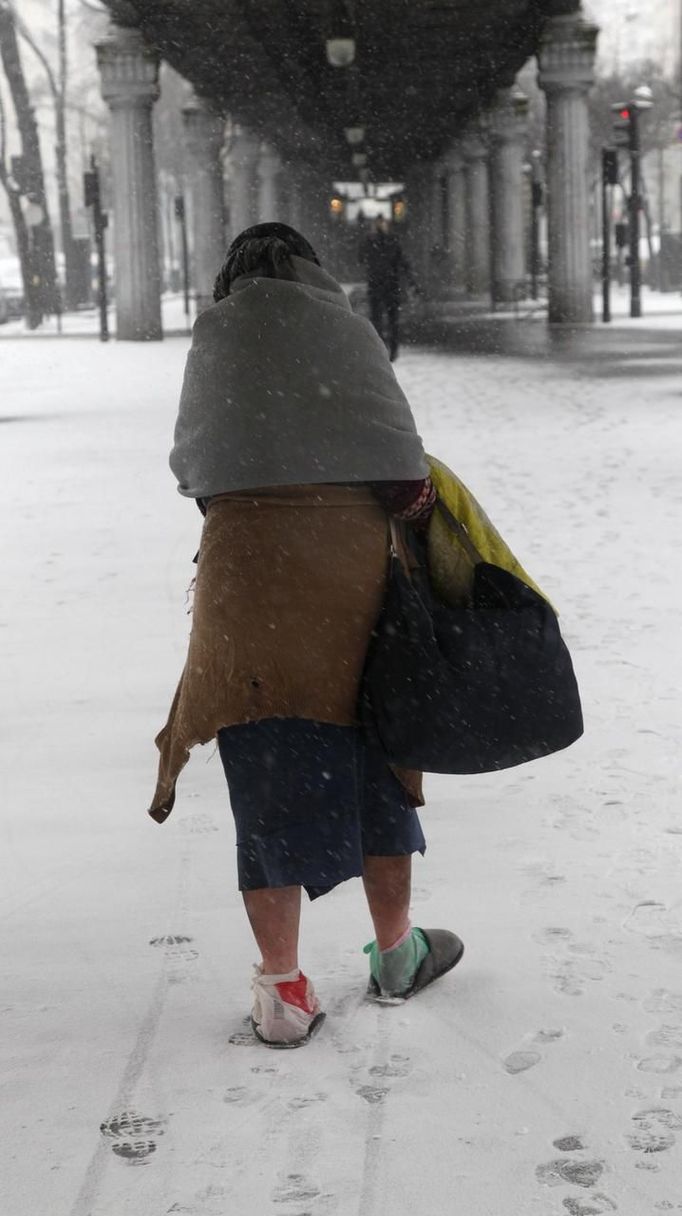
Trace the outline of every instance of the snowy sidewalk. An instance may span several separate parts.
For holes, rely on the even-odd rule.
[[[363,1004],[369,930],[358,881],[305,909],[302,960],[329,1012],[322,1032],[307,1050],[277,1054],[254,1044],[245,1027],[252,948],[235,885],[232,827],[219,760],[208,747],[196,753],[180,781],[177,809],[162,828],[143,814],[156,777],[153,736],[162,723],[183,661],[188,627],[184,600],[202,520],[176,493],[166,464],[187,340],[179,337],[157,345],[0,341],[1,474],[5,500],[4,595],[0,619],[2,658],[1,949],[3,1101],[0,1216],[242,1216],[586,1216],[607,1212],[641,1216],[682,1209],[682,911],[681,893],[679,540],[682,521],[680,350],[623,336],[622,350],[566,349],[545,360],[410,350],[396,365],[428,447],[459,470],[561,612],[586,704],[586,738],[564,755],[492,777],[429,779],[423,820],[429,848],[415,863],[414,921],[458,930],[468,949],[459,969],[412,1003],[390,1009]]]

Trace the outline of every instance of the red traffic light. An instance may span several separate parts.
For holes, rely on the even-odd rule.
[[[627,121],[631,118],[630,110],[627,106],[623,108],[619,109],[618,113],[620,118]]]

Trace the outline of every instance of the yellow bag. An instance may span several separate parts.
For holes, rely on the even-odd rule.
[[[445,464],[427,454],[431,478],[439,498],[466,530],[481,559],[509,571],[550,602],[541,590],[521,566],[472,494],[461,481]],[[429,520],[427,537],[429,576],[436,593],[447,605],[460,606],[468,601],[472,590],[474,563],[461,542],[436,509]]]

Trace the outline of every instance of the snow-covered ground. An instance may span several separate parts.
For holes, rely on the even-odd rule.
[[[642,317],[634,319],[629,316],[630,298],[628,285],[619,286],[614,283],[611,290],[611,305],[612,319],[608,328],[661,329],[682,330],[682,295],[678,292],[659,293],[643,286],[641,294]],[[69,313],[60,318],[47,317],[37,331],[28,331],[24,320],[14,320],[0,326],[0,342],[5,338],[68,337],[97,335],[99,331],[99,313],[94,307],[75,313]],[[176,336],[187,331],[195,316],[193,300],[189,304],[189,319],[185,311],[184,296],[179,293],[166,293],[162,299],[162,318],[165,332]],[[488,317],[498,320],[503,317],[537,321],[544,325],[546,313],[546,300],[532,301],[521,301],[517,313],[491,312]],[[601,292],[594,292],[594,316],[600,320],[602,312]],[[110,333],[114,336],[116,325],[115,308],[113,304],[108,309],[108,322]],[[453,307],[453,316],[466,316],[467,304],[460,300]],[[481,300],[471,305],[472,313],[477,322],[481,317]]]
[[[232,825],[219,761],[210,747],[199,751],[181,779],[177,809],[163,828],[144,815],[155,777],[154,734],[162,723],[183,661],[188,625],[184,600],[200,528],[199,514],[176,494],[166,463],[187,339],[148,345],[0,338],[0,472],[3,494],[1,887],[2,1061],[3,1066],[1,1216],[230,1216],[247,1213],[287,1216],[585,1216],[618,1210],[621,1216],[648,1216],[682,1208],[682,972],[679,547],[682,520],[680,347],[627,336],[601,356],[597,331],[543,359],[407,350],[396,366],[428,446],[467,479],[518,553],[560,608],[584,695],[587,736],[566,754],[493,777],[428,780],[427,856],[415,862],[414,923],[455,928],[468,945],[462,966],[416,1001],[389,1009],[363,1003],[369,925],[357,881],[305,909],[302,960],[329,1012],[320,1036],[302,1052],[276,1053],[254,1044],[245,1027],[253,949],[235,884]]]

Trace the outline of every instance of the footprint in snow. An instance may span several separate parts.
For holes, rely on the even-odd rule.
[[[544,944],[552,944],[569,941],[573,936],[571,930],[567,928],[559,926],[549,926],[541,930],[537,933],[533,935],[534,939]]]
[[[673,938],[682,936],[682,925],[678,914],[668,910],[667,906],[655,900],[645,900],[637,903],[623,922],[623,929],[646,937],[651,940],[665,938]]]
[[[625,1139],[633,1151],[649,1154],[667,1151],[675,1145],[676,1139],[672,1132],[642,1129],[626,1135]]]
[[[604,1163],[596,1160],[577,1160],[563,1157],[540,1165],[536,1169],[536,1178],[541,1184],[554,1187],[567,1183],[584,1187],[590,1188],[596,1185],[604,1171]]]
[[[281,1183],[275,1188],[272,1194],[273,1204],[309,1202],[317,1199],[320,1194],[320,1189],[312,1183],[302,1174],[293,1173],[285,1176]]]
[[[542,1057],[537,1051],[515,1051],[505,1058],[503,1062],[505,1070],[512,1076],[530,1069],[539,1063]]]
[[[228,1088],[223,1095],[223,1101],[225,1104],[245,1107],[250,1106],[262,1100],[266,1095],[266,1091],[259,1091],[247,1086],[234,1086]]]
[[[564,1037],[565,1031],[562,1029],[541,1029],[535,1034],[533,1041],[539,1044],[549,1044],[557,1041]]]
[[[228,1041],[231,1045],[238,1046],[253,1047],[258,1046],[258,1041],[251,1027],[249,1016],[242,1019],[240,1028],[229,1035]]]
[[[125,1110],[120,1113],[112,1116],[100,1125],[100,1132],[106,1139],[111,1141],[112,1152],[130,1164],[141,1164],[157,1150],[157,1138],[165,1133],[166,1119],[154,1119],[140,1114],[133,1110]]]
[[[167,969],[167,977],[170,984],[180,984],[186,982],[193,974],[193,965],[199,957],[199,953],[191,944],[193,940],[189,935],[177,935],[167,935],[151,939],[150,945],[157,948],[163,948]]]
[[[631,1119],[636,1130],[625,1137],[633,1151],[649,1154],[666,1151],[675,1145],[676,1139],[672,1132],[682,1130],[682,1116],[666,1107],[656,1106],[637,1111]]]
[[[163,947],[168,951],[186,944],[192,942],[192,937],[184,935],[164,935],[150,939],[149,944],[154,947]]]
[[[655,989],[643,1003],[643,1007],[645,1011],[655,1013],[682,1012],[682,993],[672,992],[663,988],[661,989]]]
[[[315,1094],[296,1096],[287,1102],[287,1109],[292,1111],[301,1110],[325,1101],[328,1099],[328,1094],[324,1092],[319,1092]]]
[[[331,1216],[338,1208],[338,1199],[330,1192],[322,1192],[318,1186],[303,1174],[292,1173],[284,1176],[281,1181],[272,1192],[272,1203],[280,1205],[297,1205],[295,1216],[317,1216]]]
[[[562,1201],[570,1216],[601,1216],[601,1214],[616,1211],[618,1207],[613,1200],[600,1193],[595,1193],[587,1197],[567,1197]]]
[[[661,1074],[671,1074],[678,1071],[682,1063],[682,1058],[677,1056],[671,1057],[661,1055],[657,1055],[639,1060],[636,1064],[636,1068],[640,1071]]]
[[[656,1030],[649,1033],[646,1037],[646,1045],[666,1047],[682,1048],[682,1026],[676,1025],[664,1025]]]
[[[357,1088],[355,1092],[367,1102],[371,1105],[378,1105],[384,1102],[390,1091],[388,1087],[364,1085]]]
[[[390,1058],[388,1063],[380,1065],[371,1066],[368,1071],[371,1076],[393,1078],[406,1077],[412,1071],[412,1066],[409,1057],[393,1054]]]
[[[553,1141],[553,1146],[559,1151],[563,1153],[581,1151],[586,1147],[581,1137],[574,1135],[568,1135],[559,1138]]]

